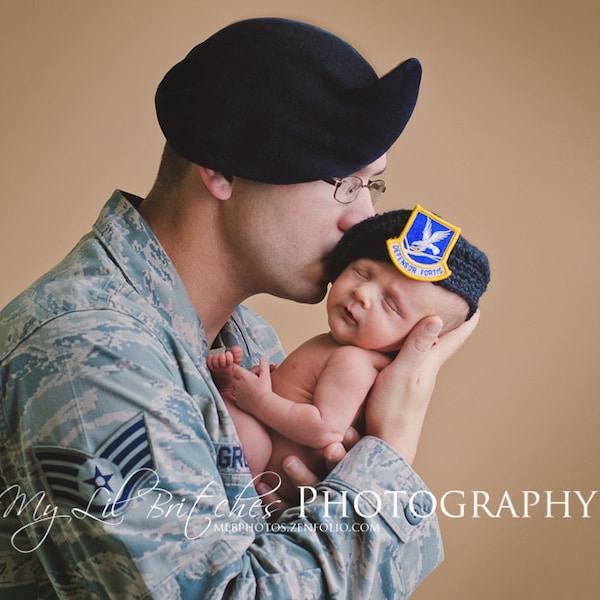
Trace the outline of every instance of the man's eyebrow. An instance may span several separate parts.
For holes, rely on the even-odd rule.
[[[372,177],[376,177],[383,174],[386,171],[387,167],[387,163],[383,168],[372,175]]]
[[[387,168],[387,163],[382,169],[375,173],[374,172],[374,176],[382,175],[386,170]]]
[[[369,179],[372,179],[383,174],[386,170],[388,165],[386,161],[386,164],[378,171],[374,173],[369,176]],[[353,174],[359,177],[362,172],[364,174],[369,165],[368,165],[359,171],[357,171]]]

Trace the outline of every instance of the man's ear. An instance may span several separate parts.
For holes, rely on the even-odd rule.
[[[220,200],[228,200],[232,193],[232,181],[220,172],[198,165],[197,168],[201,178],[205,186],[214,197]]]

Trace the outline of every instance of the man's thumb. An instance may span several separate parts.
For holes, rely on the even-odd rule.
[[[412,338],[413,346],[417,351],[425,353],[429,350],[436,341],[440,333],[443,326],[443,320],[435,315],[424,319],[414,328],[410,336]]]

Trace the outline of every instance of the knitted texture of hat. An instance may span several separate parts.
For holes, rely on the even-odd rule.
[[[393,264],[387,250],[386,239],[398,237],[404,228],[411,214],[410,210],[401,209],[376,215],[357,224],[347,231],[329,256],[326,264],[328,279],[333,282],[350,263],[361,258],[365,258]],[[485,254],[461,235],[451,251],[447,264],[452,273],[449,278],[432,282],[462,297],[469,306],[468,319],[476,312],[481,297],[490,282],[490,271],[489,262]]]

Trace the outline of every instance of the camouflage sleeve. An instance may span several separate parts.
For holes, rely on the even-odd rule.
[[[415,474],[388,446],[372,438],[364,438],[320,486],[306,489],[303,505],[286,512],[277,524],[265,521],[248,471],[235,469],[235,430],[201,357],[194,357],[177,337],[152,329],[149,324],[112,310],[69,312],[31,333],[4,364],[1,376],[4,400],[0,416],[3,485],[0,578],[7,591],[47,592],[49,585],[64,598],[312,598],[404,598],[442,558],[437,523],[425,505],[410,513],[407,499],[427,489]]]

